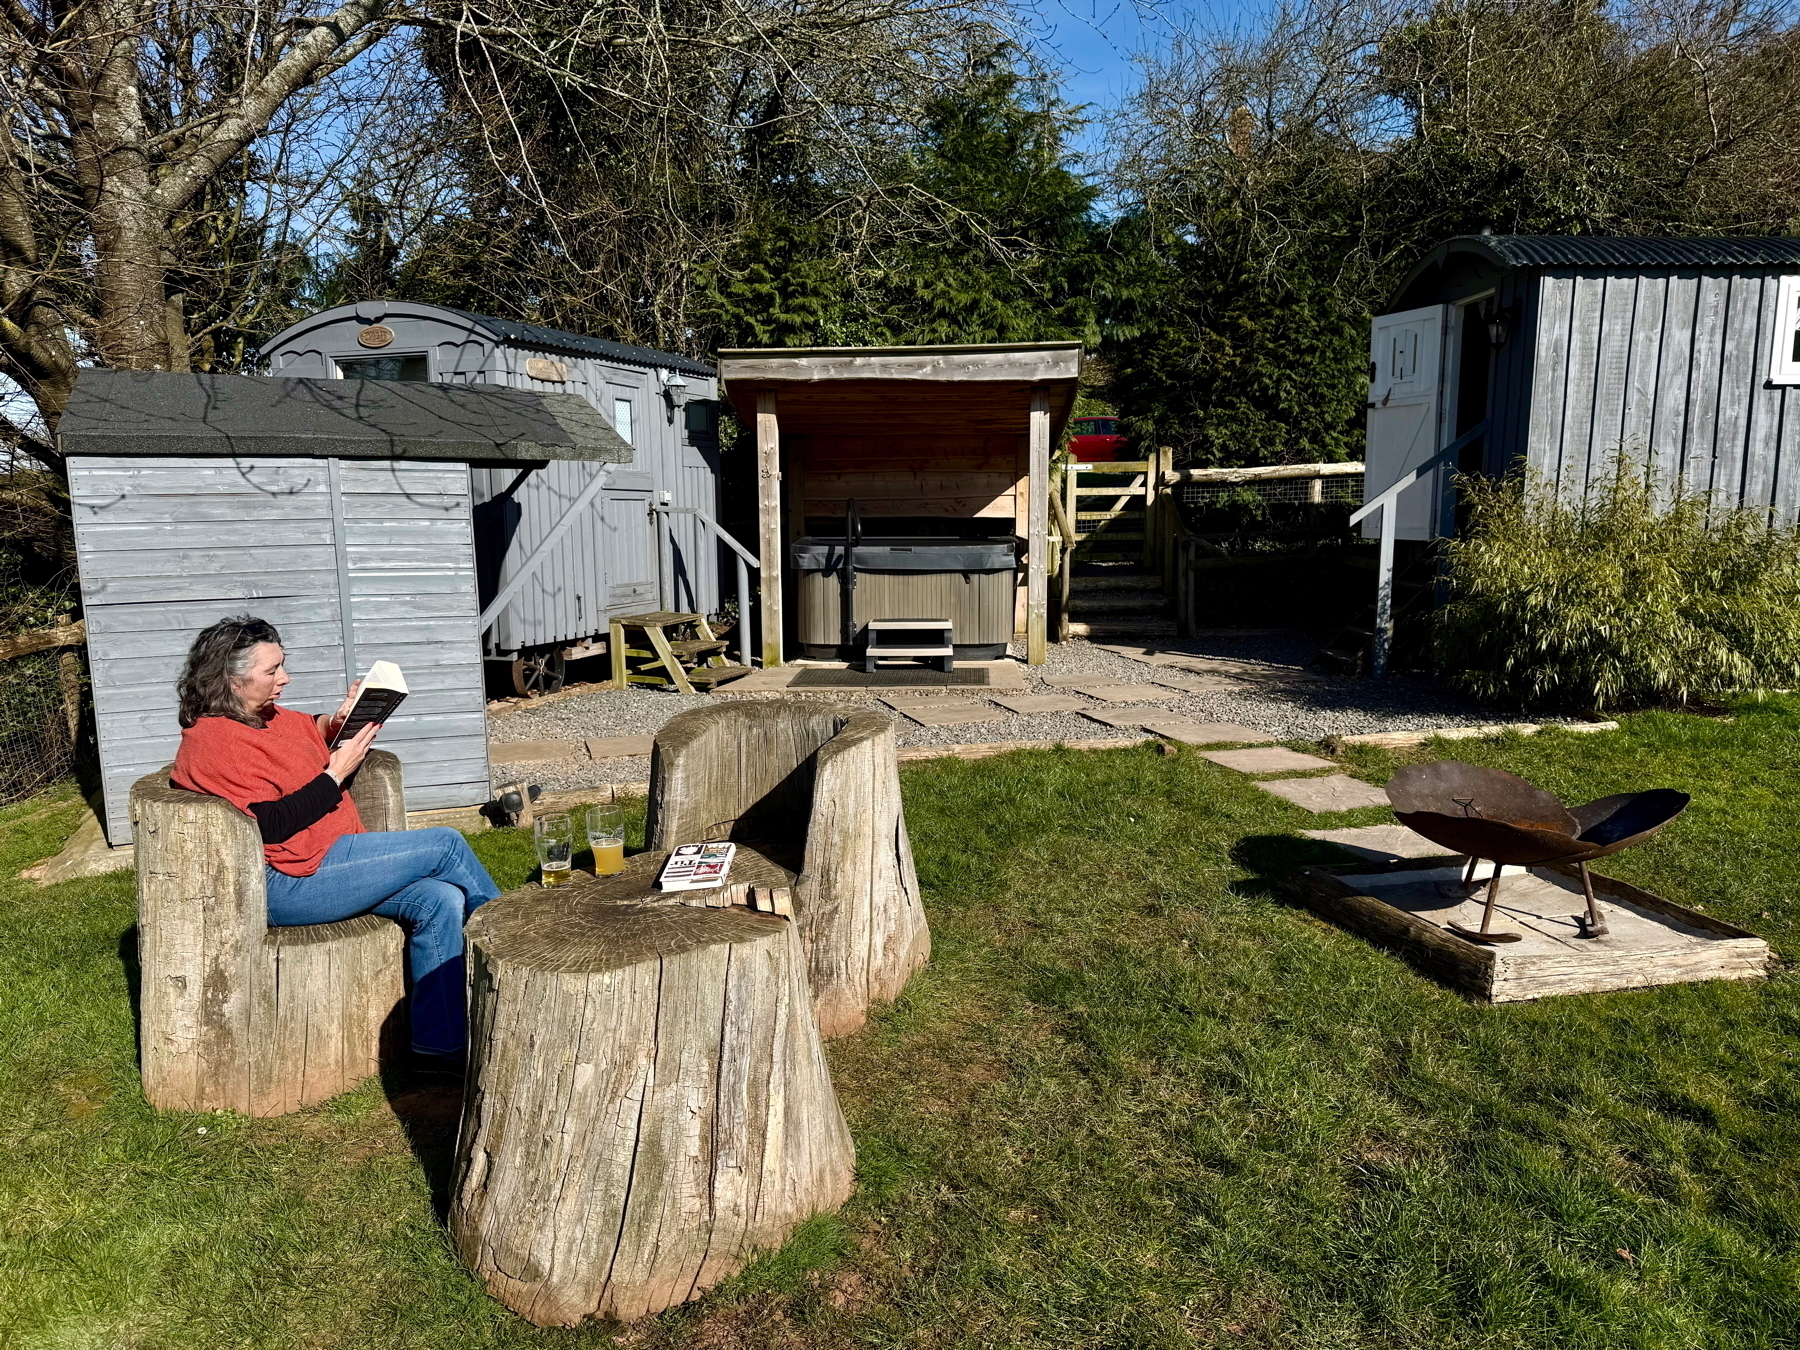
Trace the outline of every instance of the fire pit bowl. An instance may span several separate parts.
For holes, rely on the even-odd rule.
[[[1598,938],[1607,931],[1598,909],[1586,863],[1648,840],[1682,812],[1691,800],[1688,794],[1669,789],[1612,795],[1570,810],[1552,794],[1510,773],[1455,760],[1406,767],[1394,775],[1385,789],[1401,823],[1424,837],[1470,858],[1461,891],[1469,893],[1478,859],[1494,863],[1479,932],[1450,923],[1451,930],[1474,941],[1501,942],[1518,940],[1519,934],[1491,931],[1502,867],[1556,862],[1577,864],[1581,868],[1588,913],[1580,918],[1583,936]]]

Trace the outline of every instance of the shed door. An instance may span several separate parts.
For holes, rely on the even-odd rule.
[[[1441,447],[1442,382],[1444,337],[1450,306],[1438,305],[1377,317],[1372,323],[1364,501],[1370,500],[1405,474],[1432,457]],[[1396,538],[1425,541],[1436,536],[1435,524],[1441,496],[1437,473],[1406,489],[1399,499]],[[1363,523],[1365,537],[1378,537],[1381,522],[1372,517]]]

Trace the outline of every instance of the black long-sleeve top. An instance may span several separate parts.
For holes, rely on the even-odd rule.
[[[251,803],[249,809],[256,820],[264,845],[280,844],[327,816],[336,808],[345,789],[327,772],[322,773],[292,793],[274,800]]]

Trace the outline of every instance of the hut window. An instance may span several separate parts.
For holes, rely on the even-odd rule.
[[[422,355],[341,359],[336,361],[340,377],[393,382],[427,382],[429,378],[426,357]]]
[[[1776,384],[1800,384],[1800,276],[1780,277],[1777,289],[1777,319],[1769,381]]]
[[[614,398],[613,403],[613,412],[615,429],[623,440],[628,444],[633,444],[633,404],[629,398]]]

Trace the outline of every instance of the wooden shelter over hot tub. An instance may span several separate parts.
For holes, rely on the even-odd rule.
[[[1045,660],[1050,455],[1071,414],[1082,365],[1083,346],[1072,342],[899,347],[740,349],[719,352],[719,373],[734,409],[756,434],[764,666],[778,666],[800,633],[789,551],[798,540],[843,538],[852,501],[869,542],[905,540],[924,554],[938,540],[950,551],[970,541],[1010,538],[1014,549],[1010,634],[1025,637],[1029,662]],[[906,605],[906,591],[890,585],[856,590],[850,618],[858,637],[871,619],[930,616],[876,612],[881,604]],[[957,633],[958,646],[985,646],[989,634]],[[951,603],[929,586],[914,594]]]

